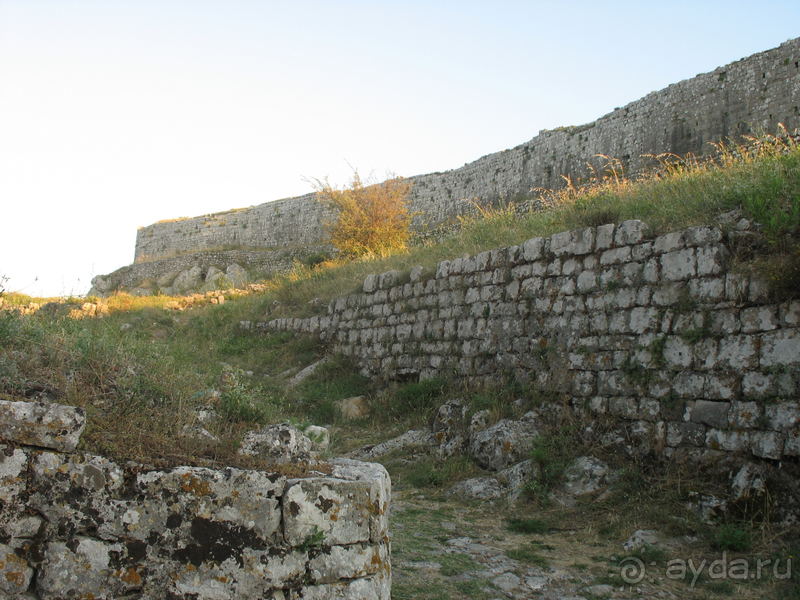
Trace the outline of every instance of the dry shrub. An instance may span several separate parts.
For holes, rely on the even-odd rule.
[[[385,257],[397,252],[406,250],[410,232],[411,215],[408,210],[407,201],[411,185],[392,173],[380,184],[370,178],[362,180],[356,169],[348,186],[342,190],[334,187],[326,180],[314,179],[310,181],[317,192],[319,201],[330,204],[337,212],[337,220],[332,223],[326,223],[331,243],[345,255],[353,257]]]

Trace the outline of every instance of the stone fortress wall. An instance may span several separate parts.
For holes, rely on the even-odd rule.
[[[404,281],[397,271],[366,277],[362,292],[332,301],[326,314],[305,319],[279,319],[249,327],[256,329],[312,333],[354,359],[364,374],[392,379],[454,377],[497,384],[510,375],[545,390],[566,392],[575,410],[610,415],[624,424],[624,438],[671,451],[678,448],[749,452],[764,459],[800,456],[800,301],[770,304],[764,279],[732,272],[722,232],[715,227],[696,227],[647,240],[642,221],[628,221],[527,240],[524,244],[439,263],[434,274],[416,267]]]
[[[570,175],[575,182],[590,175],[587,163],[603,164],[595,157],[600,154],[621,160],[629,173],[641,170],[649,160],[643,156],[664,153],[706,155],[712,150],[710,143],[740,136],[760,127],[773,134],[781,122],[789,131],[800,127],[800,37],[782,45],[652,93],[589,124],[543,131],[530,141],[512,149],[490,154],[455,170],[412,177],[411,210],[421,213],[414,222],[415,228],[434,227],[469,211],[476,200],[484,204],[497,200],[515,200],[529,194],[533,188],[557,189],[565,183],[560,175]],[[230,249],[265,249],[294,248],[320,244],[324,239],[323,223],[333,218],[329,208],[314,201],[314,193],[206,216],[159,222],[138,230],[134,263],[141,263],[183,254]]]
[[[235,600],[244,598],[281,600],[306,599],[389,600],[391,584],[388,519],[391,484],[383,466],[344,459],[330,461],[330,473],[294,480],[276,472],[188,467],[159,470],[136,464],[119,465],[104,458],[74,451],[86,424],[83,409],[53,404],[0,401],[0,552],[0,597],[16,600],[58,600],[64,598],[137,598],[145,600],[175,600],[185,598]]]

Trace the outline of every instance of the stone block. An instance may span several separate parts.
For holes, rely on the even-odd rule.
[[[14,548],[0,543],[0,596],[11,599],[22,598],[26,598],[26,593],[31,583],[34,573],[33,569],[25,558],[17,555]]]
[[[482,468],[493,471],[499,471],[523,459],[531,449],[532,441],[539,432],[533,418],[525,418],[515,421],[504,419],[486,429],[475,434],[472,438],[471,453],[476,463]]]
[[[714,428],[727,428],[729,424],[728,415],[730,404],[726,402],[713,402],[705,400],[696,400],[691,410],[691,421],[695,423],[699,423],[707,425]]]
[[[362,289],[364,293],[371,293],[375,292],[378,288],[378,277],[373,274],[369,274],[364,280]]]
[[[596,228],[596,232],[595,249],[599,251],[608,249],[613,247],[614,243],[614,238],[615,224],[605,224]]]
[[[644,261],[650,258],[653,254],[653,242],[647,242],[645,243],[638,244],[632,248],[632,259],[635,261]]]
[[[372,544],[361,543],[348,546],[334,546],[324,550],[311,550],[308,568],[308,574],[312,584],[337,583],[341,580],[351,580],[381,573],[388,569],[390,558],[387,543]]]
[[[672,391],[682,398],[702,398],[705,384],[705,376],[701,374],[690,372],[684,372],[676,375],[672,381]]]
[[[785,303],[780,305],[779,310],[779,320],[781,327],[790,328],[796,328],[800,327],[800,301],[795,300],[795,301]]]
[[[671,422],[667,422],[666,445],[672,447],[701,447],[705,445],[706,427],[700,424],[692,422]]]
[[[51,449],[63,452],[70,452],[74,451],[86,426],[86,418],[85,409],[57,404],[47,404],[39,402],[13,402],[0,400],[0,439],[19,444]]]
[[[750,398],[764,398],[770,395],[774,383],[772,375],[763,373],[756,371],[747,371],[742,378],[742,392],[745,397]]]
[[[719,362],[720,366],[725,366],[735,370],[753,370],[758,364],[758,352],[754,337],[747,335],[735,335],[722,338],[719,344]]]
[[[800,407],[797,402],[778,402],[780,403],[766,405],[765,414],[769,429],[784,433],[795,432],[800,421]]]
[[[731,452],[743,452],[749,450],[750,438],[750,434],[746,431],[726,431],[715,429],[709,429],[706,435],[706,447],[712,450]]]
[[[699,246],[719,243],[722,239],[722,232],[715,227],[705,226],[699,226],[695,227],[690,227],[685,230],[685,240],[687,245],[692,246]]]
[[[672,252],[683,249],[685,245],[685,232],[673,232],[656,238],[653,247],[654,254],[662,254]]]
[[[735,429],[752,429],[757,427],[762,413],[760,406],[754,402],[732,402],[728,417],[730,426]]]
[[[336,459],[332,464],[331,476],[306,480],[290,480],[282,500],[284,519],[284,540],[293,547],[300,546],[320,531],[325,545],[345,545],[372,541],[377,543],[386,537],[388,530],[388,509],[391,487],[388,475],[382,466],[374,463],[362,463],[346,459]]]
[[[784,440],[777,432],[754,431],[751,435],[750,444],[751,452],[756,456],[769,459],[776,460],[781,458],[783,451]]]
[[[753,303],[759,303],[764,302],[768,299],[770,286],[768,280],[762,276],[752,276],[750,279],[748,291],[748,300]]]
[[[692,346],[681,338],[676,336],[668,336],[665,341],[662,355],[666,368],[673,370],[683,370],[691,367],[694,358],[694,354]]]
[[[647,226],[645,223],[639,220],[627,220],[617,226],[615,234],[615,243],[619,246],[624,246],[638,244],[643,240]]]
[[[17,498],[23,493],[27,491],[27,482],[28,464],[29,456],[27,451],[0,443],[0,504],[10,507],[14,505]]]
[[[778,326],[778,311],[776,305],[768,305],[766,306],[760,306],[742,309],[740,313],[741,329],[742,333],[751,333],[775,330]]]
[[[288,600],[390,600],[391,592],[391,578],[387,564],[383,573],[375,576],[354,580],[350,582],[326,584],[313,586],[307,586],[299,593],[292,592]]]
[[[44,551],[44,561],[36,579],[36,586],[38,597],[43,599],[72,598],[115,598],[134,591],[141,579],[137,573],[136,578],[129,577],[127,582],[123,578],[127,573],[117,574],[111,563],[113,556],[125,553],[122,544],[110,544],[84,537],[72,539],[69,543],[51,542]]]
[[[765,333],[761,338],[761,351],[760,364],[762,368],[771,368],[785,366],[793,366],[800,365],[800,337],[796,330],[786,329],[777,331]]]
[[[678,281],[690,279],[696,275],[696,258],[694,248],[689,248],[663,254],[660,259],[661,271],[662,277],[669,281]]]
[[[730,401],[736,397],[738,388],[738,376],[734,373],[726,373],[712,372],[707,375],[705,384],[703,398],[710,400],[726,400]]]
[[[639,418],[639,410],[638,399],[635,397],[613,397],[608,399],[608,406],[610,414],[632,420]]]
[[[613,248],[603,252],[600,257],[600,265],[610,265],[626,263],[631,260],[631,249],[628,245],[623,247]]]
[[[578,276],[577,281],[577,288],[579,293],[586,294],[598,290],[597,276],[595,272],[590,270],[586,270],[581,272]]]

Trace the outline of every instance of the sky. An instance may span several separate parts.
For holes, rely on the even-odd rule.
[[[308,179],[328,177],[333,184],[346,184],[356,167],[362,175],[392,172],[405,176],[455,169],[484,155],[525,143],[541,130],[590,122],[647,94],[800,36],[800,1],[674,0],[668,3],[648,1],[378,0],[96,0],[0,0],[0,276],[6,290],[41,296],[83,295],[95,277],[132,263],[137,229],[163,219],[197,216],[309,193]]]

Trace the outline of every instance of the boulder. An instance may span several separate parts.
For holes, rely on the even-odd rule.
[[[238,452],[242,455],[257,457],[268,460],[276,464],[285,464],[309,461],[312,442],[295,427],[289,424],[268,425],[260,430],[248,432],[244,437]]]
[[[340,409],[342,417],[347,420],[350,420],[362,418],[369,414],[369,405],[367,399],[363,396],[357,396],[338,401],[336,404]]]
[[[442,457],[448,457],[460,454],[467,448],[469,440],[466,428],[466,416],[469,406],[464,403],[463,399],[454,399],[439,407],[433,423],[433,429],[434,437],[439,446],[438,454]]]
[[[179,273],[178,271],[171,271],[162,275],[158,278],[156,282],[159,288],[162,288],[171,286],[174,280],[175,280]]]
[[[171,287],[173,288],[175,295],[182,295],[187,293],[190,291],[198,289],[202,286],[203,280],[202,271],[199,266],[195,266],[190,269],[182,271],[175,279]]]
[[[395,450],[435,446],[435,440],[430,431],[424,430],[411,430],[400,436],[379,444],[365,446],[352,453],[354,457],[361,459],[373,459]]]
[[[499,471],[511,464],[518,462],[531,450],[533,439],[540,433],[534,421],[536,414],[528,413],[520,420],[516,421],[504,419],[492,426],[474,435],[471,444],[471,453],[476,463],[482,468],[492,471]]]
[[[236,263],[233,263],[227,267],[225,276],[231,284],[233,288],[241,288],[245,286],[249,278],[246,270]]]
[[[208,269],[205,278],[205,283],[199,290],[204,293],[216,290],[221,287],[221,281],[225,276],[224,272],[213,266]]]
[[[105,277],[101,275],[98,275],[91,280],[92,288],[101,294],[105,294],[113,291],[115,286],[114,282],[109,278]]]
[[[467,499],[478,500],[492,500],[499,499],[506,490],[505,486],[500,483],[496,477],[481,477],[479,478],[472,478],[461,482],[449,490],[448,494]]]

